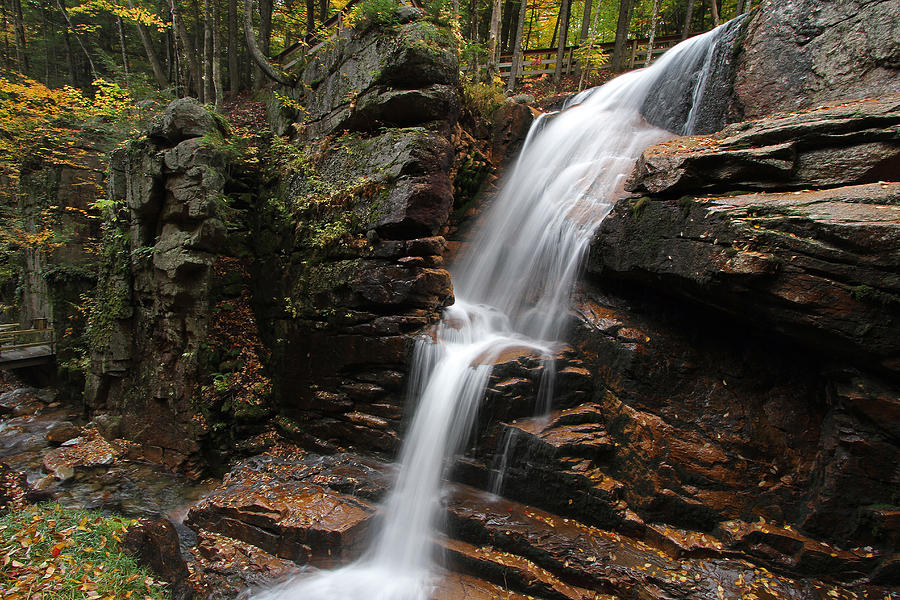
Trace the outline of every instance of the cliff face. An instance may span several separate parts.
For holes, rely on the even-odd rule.
[[[787,97],[797,82],[761,50],[771,42],[819,57],[836,51],[831,39],[861,35],[866,22],[835,1],[807,10],[803,1],[765,5],[733,31],[731,51],[719,64],[732,112],[711,114],[708,124],[763,114],[709,136],[680,139],[646,150],[628,184],[633,196],[621,200],[596,234],[584,283],[574,297],[571,343],[555,357],[557,394],[551,415],[534,418],[534,398],[546,367],[533,355],[504,354],[496,363],[471,446],[457,464],[444,505],[449,536],[440,540],[454,572],[439,585],[442,597],[632,598],[884,597],[898,581],[898,355],[900,228],[899,98],[879,87],[894,85],[891,41],[872,42],[872,52],[847,49],[838,59],[872,74],[867,85],[852,90],[838,73],[804,80],[796,105],[761,98],[751,109],[751,80],[771,98]],[[304,71],[303,115],[291,114],[291,103],[273,112],[281,132],[291,131],[243,219],[241,235],[203,237],[220,231],[207,198],[234,188],[221,174],[226,157],[193,139],[156,135],[131,149],[120,180],[147,202],[129,200],[123,224],[141,244],[157,247],[143,267],[133,259],[121,280],[132,299],[95,363],[94,396],[124,415],[153,413],[178,427],[162,456],[193,457],[209,430],[191,420],[190,402],[215,366],[224,390],[248,358],[207,351],[217,316],[243,306],[254,349],[272,381],[253,410],[235,411],[215,394],[203,410],[223,422],[268,424],[291,443],[257,440],[249,448],[271,447],[235,466],[218,490],[192,508],[187,522],[198,532],[197,570],[222,592],[291,572],[297,562],[328,566],[358,555],[390,479],[391,467],[377,459],[399,444],[410,344],[452,299],[451,279],[443,264],[447,221],[475,143],[457,124],[456,67],[439,27],[405,13],[395,31],[356,32],[338,40]],[[895,13],[883,2],[859,2],[860,15]],[[504,466],[503,499],[482,492]],[[846,94],[873,97],[822,107],[822,100]],[[773,107],[808,110],[771,116]]]

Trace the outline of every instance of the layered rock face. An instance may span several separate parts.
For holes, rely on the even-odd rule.
[[[768,519],[847,547],[873,546],[888,554],[896,551],[897,425],[900,241],[900,190],[896,127],[900,97],[894,96],[743,123],[712,136],[677,140],[646,150],[628,186],[646,196],[622,200],[599,228],[587,269],[605,287],[630,298],[629,311],[617,301],[587,290],[578,306],[588,334],[581,334],[577,345],[596,360],[607,424],[621,448],[615,463],[618,476],[642,482],[624,494],[643,516],[679,525],[709,529],[725,519]],[[623,326],[642,333],[627,344],[617,343],[614,336]],[[893,572],[889,559],[873,573]],[[845,563],[832,569],[858,569]]]
[[[210,140],[225,133],[198,102],[188,99],[173,102],[145,137],[113,155],[109,185],[110,225],[103,242],[110,253],[97,295],[100,306],[90,334],[92,358],[85,397],[93,411],[114,413],[120,419],[102,432],[110,438],[126,436],[144,445],[147,459],[176,468],[197,468],[200,430],[195,399],[198,394],[198,353],[207,336],[213,264],[224,245],[226,231],[217,204],[223,196],[225,156]]]
[[[307,88],[305,120],[294,125],[299,132],[286,150],[296,156],[281,176],[282,195],[290,225],[281,231],[276,261],[280,306],[270,306],[274,371],[280,373],[281,431],[320,448],[355,447],[392,452],[398,445],[405,376],[412,334],[437,319],[438,309],[452,300],[450,279],[442,260],[446,242],[442,236],[453,202],[453,179],[459,103],[456,91],[458,68],[448,29],[418,18],[416,11],[399,10],[400,24],[392,31],[352,32],[339,37],[306,68],[301,78]]]

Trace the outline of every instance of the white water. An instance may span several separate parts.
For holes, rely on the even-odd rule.
[[[311,573],[253,596],[259,600],[419,600],[427,597],[432,586],[434,521],[439,506],[445,462],[466,439],[491,371],[492,361],[505,350],[530,349],[548,357],[564,331],[571,289],[593,232],[621,195],[622,185],[643,149],[675,135],[649,125],[638,112],[657,77],[689,77],[717,34],[711,32],[679,44],[649,68],[625,74],[603,86],[579,95],[568,109],[534,124],[516,165],[460,264],[452,271],[457,303],[446,310],[434,339],[422,340],[417,347],[409,396],[418,404],[401,452],[399,477],[383,508],[380,530],[368,552],[358,562],[334,571]],[[542,386],[549,400],[552,379]]]

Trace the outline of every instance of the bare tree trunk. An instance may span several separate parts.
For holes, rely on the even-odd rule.
[[[56,0],[57,5],[66,22],[68,29],[71,30],[75,38],[82,50],[88,62],[92,76],[96,79],[96,69],[90,56],[79,35],[75,31],[67,12],[61,0]]]
[[[584,8],[579,38],[579,42],[582,42],[588,38],[590,27],[590,21],[592,9],[592,0],[585,0],[584,4]]]
[[[694,0],[688,0],[687,2],[685,19],[682,31],[681,38],[683,40],[687,38],[690,34],[691,21],[693,14]]]
[[[511,47],[512,40],[510,40],[511,35],[512,19],[513,13],[512,8],[513,4],[513,0],[505,0],[505,1],[502,11],[499,46],[501,53],[508,51]]]
[[[291,83],[285,75],[274,68],[263,53],[257,44],[252,22],[252,0],[244,0],[244,31],[248,49],[251,57],[264,74],[276,82],[286,86],[291,86]]]
[[[270,45],[272,24],[273,0],[259,0],[259,10],[260,18],[259,31],[260,37],[259,44],[259,48],[263,55],[268,58]],[[254,70],[254,89],[260,89],[264,84],[264,74],[262,68],[257,66]]]
[[[501,13],[501,0],[493,0],[488,43],[488,57],[487,68],[488,82],[493,81],[494,76],[498,70],[498,56],[499,52],[498,43]]]
[[[315,0],[306,0],[307,34],[312,34],[315,30]]]
[[[717,2],[717,0],[710,0],[711,7],[711,11],[713,26],[718,26],[720,22],[719,12]]]
[[[329,4],[328,0],[320,0],[320,21],[324,23],[328,18]]]
[[[221,110],[223,99],[223,86],[221,70],[221,50],[219,38],[219,8],[217,0],[213,0],[212,5],[212,19],[213,23],[212,34],[212,73],[215,101],[215,108],[217,112]]]
[[[613,71],[623,71],[625,68],[627,39],[629,31],[632,12],[634,4],[634,0],[620,0],[619,12],[616,33],[614,50],[611,64]]]
[[[129,67],[127,58],[125,40],[122,21],[120,16],[116,15],[116,23],[118,31],[120,45],[124,71],[127,82],[129,78]]]
[[[656,35],[659,12],[659,0],[654,0],[653,5],[651,23],[651,27],[647,47],[647,52],[644,66],[646,67],[650,65],[652,58],[653,45]]]
[[[20,0],[12,0],[12,8],[14,23],[16,46],[17,68],[22,73],[31,68],[26,50],[26,42],[24,24],[24,19]],[[66,17],[67,22],[69,17]]]
[[[557,50],[556,65],[553,78],[553,82],[556,87],[560,85],[563,68],[563,61],[568,34],[569,22],[569,11],[572,0],[561,0],[560,14],[559,18],[560,26],[560,30]]]
[[[237,0],[228,0],[228,67],[230,83],[229,87],[231,95],[235,96],[239,93],[240,87],[240,76],[238,34]]]
[[[521,0],[520,2],[514,40],[512,60],[511,61],[510,73],[507,85],[507,90],[512,93],[515,89],[516,83],[520,63],[522,62],[523,50],[522,44],[525,18],[527,10],[527,0]]]
[[[168,82],[167,78],[160,61],[153,48],[152,42],[148,32],[143,24],[137,22],[136,24],[147,58],[160,89],[166,89]],[[132,0],[128,0],[128,4],[131,9],[134,5]]]
[[[173,26],[177,37],[180,41],[183,49],[183,59],[186,63],[187,68],[190,78],[194,85],[198,96],[201,102],[204,102],[202,81],[198,57],[192,40],[185,28],[183,21],[178,10],[176,0],[169,0],[173,19]],[[185,94],[189,93],[188,86],[186,85]]]
[[[598,27],[600,12],[598,5],[598,10],[595,11],[593,24],[590,29],[589,40],[587,47],[587,56],[592,56],[593,50],[595,44]],[[592,65],[588,65],[587,68],[583,68],[580,75],[578,89],[580,92],[583,88],[583,86],[586,75],[591,69]]]
[[[212,43],[212,27],[210,21],[211,17],[210,8],[210,0],[204,0],[203,11],[203,74],[204,96],[207,102],[215,102],[212,77],[213,62]],[[216,0],[212,0],[214,5]]]
[[[8,19],[5,1],[0,0],[0,10],[2,10],[2,23],[4,36],[4,50],[2,66],[5,71],[10,70],[11,58],[9,49],[8,28]]]

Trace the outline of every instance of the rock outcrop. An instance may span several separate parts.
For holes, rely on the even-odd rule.
[[[225,185],[225,155],[215,144],[227,133],[200,104],[190,98],[173,102],[147,132],[147,136],[114,153],[111,161],[109,225],[103,239],[108,258],[99,287],[89,337],[92,361],[85,394],[88,404],[95,412],[112,412],[120,417],[117,430],[109,432],[112,438],[126,435],[146,447],[148,459],[176,468],[194,469],[199,466],[200,440],[203,431],[196,420],[200,345],[206,341],[209,322],[213,263],[224,248],[226,229],[220,211]]]
[[[458,68],[447,28],[420,18],[416,12],[399,8],[399,25],[391,30],[348,31],[315,56],[300,77],[307,88],[304,118],[293,126],[298,133],[282,150],[288,158],[278,174],[285,226],[271,233],[276,251],[271,260],[282,273],[274,287],[281,306],[269,306],[266,312],[281,415],[280,432],[318,448],[357,447],[391,452],[398,446],[405,374],[413,334],[436,320],[439,308],[453,300],[450,279],[443,263],[444,233],[453,204],[459,105],[456,89]]]
[[[734,74],[734,93],[729,112],[729,122],[752,119],[780,112],[811,108],[822,103],[900,93],[900,42],[895,34],[900,24],[900,8],[889,0],[793,0],[786,2],[768,0],[761,5],[749,26],[746,36],[740,46]]]
[[[900,189],[896,123],[899,97],[891,96],[773,117],[732,126],[713,136],[678,139],[646,150],[628,184],[636,196],[621,200],[599,229],[589,257],[588,273],[619,298],[588,289],[576,305],[583,324],[576,344],[590,359],[602,390],[603,421],[617,450],[608,472],[626,484],[623,497],[643,519],[709,531],[728,531],[725,521],[766,519],[843,549],[831,556],[781,558],[782,567],[802,571],[817,565],[849,579],[863,574],[879,581],[892,581],[891,553],[896,552],[895,491],[898,486],[897,406],[900,324]],[[882,552],[880,563],[863,563],[841,552],[866,547]],[[815,546],[785,539],[763,542],[766,547],[799,549]],[[753,541],[733,543],[760,558],[765,554]],[[640,333],[626,343],[614,337],[622,329]]]

